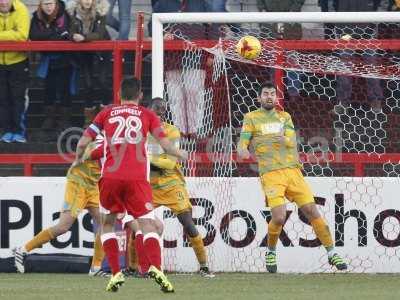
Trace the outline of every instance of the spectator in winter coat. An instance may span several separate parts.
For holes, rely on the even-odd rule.
[[[335,38],[358,39],[375,39],[378,35],[378,29],[376,24],[335,24]],[[366,90],[366,97],[372,108],[375,112],[379,112],[381,108],[381,102],[383,99],[383,92],[380,80],[376,78],[366,78],[366,88],[360,90]],[[373,11],[376,7],[374,0],[338,0],[337,3],[339,12],[360,12]],[[340,104],[348,105],[352,100],[353,86],[354,76],[337,76],[337,98]],[[361,52],[362,62],[367,70],[369,65],[373,66],[374,65],[379,64],[378,58],[374,55],[374,50],[368,50],[368,49]],[[346,62],[355,58],[352,55],[354,51],[344,48],[338,52],[342,60]]]
[[[6,51],[1,53],[0,58],[0,121],[5,132],[2,136],[0,140],[8,143],[15,142],[26,143],[25,130],[25,119],[27,87],[29,76],[27,54],[24,52]],[[28,40],[30,21],[30,17],[27,7],[19,0],[0,0],[0,41],[24,41]]]
[[[70,87],[71,69],[70,58],[66,53],[54,52],[42,52],[41,58],[37,72],[37,75],[45,80],[45,92],[44,111],[45,119],[42,124],[42,139],[52,139],[51,133],[55,127],[63,130],[69,126],[71,111]],[[65,3],[59,0],[40,0],[38,8],[33,14],[29,36],[30,40],[55,41],[69,40],[69,17],[65,10]],[[60,115],[56,117],[56,102],[61,103]]]
[[[110,6],[107,15],[107,25],[108,25],[118,32],[118,40],[128,40],[131,27],[132,26],[131,21],[131,12],[132,0],[109,0]],[[113,16],[113,12],[116,2],[118,2],[118,19]]]
[[[68,3],[67,11],[71,18],[70,33],[72,41],[79,43],[100,40],[109,40],[110,36],[106,28],[106,16],[109,8],[109,4],[107,0],[73,0]],[[108,85],[106,81],[107,71],[109,69],[110,57],[109,53],[84,52],[79,54],[75,60],[80,70],[83,74],[84,80],[84,91],[85,109],[84,107],[85,122],[84,127],[88,126],[93,117],[96,108],[94,102],[100,100],[101,104],[105,105],[109,103],[111,96],[107,90]],[[96,72],[94,67],[96,62],[99,67],[98,74],[99,83],[95,83],[95,76]],[[97,89],[94,88],[99,88],[99,94]]]

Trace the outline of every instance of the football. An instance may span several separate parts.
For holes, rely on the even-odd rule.
[[[236,52],[241,56],[246,59],[253,60],[257,58],[258,58],[261,53],[262,49],[260,41],[256,38],[257,37],[247,35],[247,36],[242,37],[238,42],[236,46]]]
[[[345,41],[348,41],[352,39],[352,36],[348,34],[346,34],[342,36],[341,39]]]

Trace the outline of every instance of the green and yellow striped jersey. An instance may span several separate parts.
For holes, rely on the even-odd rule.
[[[168,188],[173,186],[186,184],[185,183],[184,177],[179,164],[177,161],[176,157],[168,155],[164,153],[161,147],[158,143],[154,138],[150,136],[148,140],[148,146],[150,163],[163,170],[161,171],[151,171],[150,176],[150,182],[153,189],[159,189]],[[179,130],[176,126],[163,122],[163,127],[165,132],[168,139],[178,147],[179,147],[180,134]]]
[[[269,111],[261,108],[254,111],[247,113],[244,117],[242,129],[238,146],[238,150],[248,148],[250,144],[253,148],[258,162],[258,166],[260,175],[273,170],[288,168],[301,167],[298,156],[295,129],[290,115],[286,112],[273,109]]]
[[[78,183],[89,188],[96,187],[101,175],[101,170],[99,161],[85,160],[83,163],[73,167],[70,167],[67,173],[67,180],[73,181]],[[91,151],[98,145],[96,142],[91,142],[85,150],[84,157],[85,158],[89,157]]]

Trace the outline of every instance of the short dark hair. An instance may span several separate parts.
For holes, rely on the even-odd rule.
[[[151,109],[153,107],[153,103],[156,101],[159,101],[166,102],[163,98],[159,97],[156,97],[152,99],[149,106]]]
[[[120,89],[121,99],[124,100],[136,100],[139,96],[141,92],[141,80],[140,80],[135,77],[131,76],[127,76],[125,77],[124,77],[121,83]]]
[[[259,87],[258,92],[258,96],[261,96],[262,91],[264,88],[271,89],[275,89],[276,91],[276,86],[271,82],[266,82],[264,83]]]

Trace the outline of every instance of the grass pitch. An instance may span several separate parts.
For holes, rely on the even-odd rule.
[[[108,278],[94,278],[81,274],[4,274],[0,275],[0,299],[4,300],[37,299],[72,300],[132,299],[150,300],[163,299],[186,300],[227,299],[231,300],[242,299],[248,300],[255,299],[287,299],[292,300],[303,299],[307,300],[314,299],[322,300],[353,299],[400,299],[400,279],[398,275],[334,274],[291,275],[283,274],[261,274],[227,273],[219,274],[213,279],[206,279],[196,275],[167,275],[175,287],[175,294],[163,294],[151,279],[145,279],[127,278],[124,286],[116,293],[105,292],[105,288]]]

